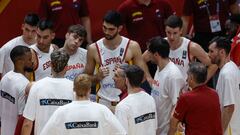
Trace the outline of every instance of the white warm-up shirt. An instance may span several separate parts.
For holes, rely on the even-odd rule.
[[[0,48],[0,73],[2,73],[2,76],[6,74],[8,72],[14,69],[14,66],[12,61],[10,57],[10,53],[14,47],[15,47],[19,45],[24,46],[31,46],[24,42],[24,41],[22,36],[19,36],[9,41]]]
[[[126,132],[117,119],[108,108],[103,105],[86,100],[84,101],[74,101],[71,103],[67,105],[58,108],[54,113],[44,128],[41,133],[41,135],[126,135]]]
[[[166,135],[168,132],[170,126],[169,124],[172,111],[177,101],[178,96],[179,98],[179,93],[182,88],[184,88],[186,82],[185,81],[182,75],[180,70],[178,68],[174,63],[170,61],[165,67],[161,70],[158,68],[155,74],[152,92],[151,94],[155,100],[156,103],[157,113],[158,127],[158,131],[160,131],[160,135]]]
[[[74,96],[73,91],[73,82],[65,78],[54,78],[46,77],[36,82],[32,87],[29,94],[25,109],[24,108],[23,116],[28,119],[32,121],[35,121],[34,134],[35,135],[39,135],[44,126],[53,113],[58,107],[69,103],[73,100]]]
[[[226,106],[234,104],[234,111],[232,117],[230,121],[229,126],[224,135],[240,135],[240,71],[234,62],[230,61],[224,65],[220,71],[218,80],[216,88],[218,94],[220,99],[221,110],[223,110],[224,106]]]
[[[21,115],[23,112],[23,108],[24,110],[26,100],[25,93],[26,86],[29,84],[29,80],[23,75],[22,74],[11,71],[10,71],[3,77],[0,83],[1,83],[1,104],[0,108],[1,112],[0,111],[1,121],[1,135],[14,135],[14,133],[18,119],[18,115]]]
[[[145,92],[141,91],[137,93],[130,94],[125,98],[117,105],[115,110],[115,114],[120,122],[126,130],[128,134],[129,135],[156,135],[157,125],[157,115],[155,102],[153,98]]]

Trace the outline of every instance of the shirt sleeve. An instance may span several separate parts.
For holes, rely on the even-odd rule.
[[[127,8],[125,3],[121,3],[120,6],[118,6],[117,10],[121,15],[122,20],[124,25],[126,25],[127,21],[127,11],[126,10]]]
[[[3,68],[5,56],[5,53],[3,52],[5,52],[3,47],[1,48],[0,49],[0,71],[1,75],[3,72]]]
[[[222,102],[223,106],[227,106],[232,104],[236,104],[236,103],[234,95],[234,90],[235,92],[234,88],[236,87],[233,87],[237,84],[233,84],[237,81],[232,80],[230,76],[227,77],[227,76],[224,77],[224,81],[221,82],[225,83],[222,85],[224,86],[223,90],[224,88],[223,93],[223,101],[222,99],[223,103]]]
[[[109,127],[110,131],[109,133],[113,135],[127,135],[127,134],[124,128],[118,120],[114,114],[113,116],[113,114],[108,108],[104,109],[107,111],[105,111],[106,115],[106,118],[107,122],[110,127],[110,129]]]
[[[29,82],[26,78],[22,78],[21,81],[21,86],[19,87],[18,96],[18,114],[21,115],[23,114],[24,106],[25,108],[26,99],[25,92],[26,88],[29,83]]]
[[[119,121],[125,129],[127,132],[128,130],[128,115],[127,115],[129,111],[128,110],[126,107],[122,106],[120,104],[116,106],[115,111],[115,115]]]
[[[52,115],[49,120],[48,120],[46,124],[43,128],[40,134],[41,135],[60,135],[61,129],[58,127],[60,127],[59,125],[61,116],[59,112],[59,107]]]
[[[30,90],[30,91],[27,101],[26,105],[23,112],[23,116],[28,119],[32,121],[34,121],[36,116],[37,104],[38,101],[37,96],[37,86],[36,86],[37,84],[35,83]]]
[[[168,91],[168,95],[172,101],[172,105],[175,105],[177,101],[178,96],[179,98],[179,93],[181,89],[185,86],[185,82],[183,78],[182,77],[178,77],[175,75],[176,76],[171,76],[170,79],[169,77],[167,81],[168,81],[166,86],[168,87],[166,88]]]
[[[181,96],[180,97],[177,103],[173,116],[177,119],[182,122],[184,121],[185,115],[186,115],[188,106],[186,101],[183,95]]]

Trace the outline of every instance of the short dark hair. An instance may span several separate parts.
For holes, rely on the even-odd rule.
[[[74,25],[71,25],[68,29],[68,33],[76,33],[78,36],[83,37],[85,38],[87,35],[87,33],[85,29],[82,25],[78,24]]]
[[[167,40],[159,36],[155,37],[154,37],[151,39],[150,40],[148,44],[149,44],[148,51],[152,53],[158,52],[157,53],[163,58],[168,58],[169,56],[170,48],[169,44]]]
[[[207,77],[207,72],[208,74],[207,69],[207,67],[203,64],[199,62],[193,62],[189,63],[188,75],[189,74],[193,75],[193,77],[196,82],[196,83],[201,84],[199,83],[204,83],[206,81]]]
[[[231,47],[231,41],[225,37],[217,36],[218,37],[214,37],[209,43],[209,44],[216,43],[216,48],[220,49],[224,49],[226,54],[228,55],[230,53]]]
[[[53,22],[49,20],[40,20],[38,23],[38,28],[42,31],[46,30],[47,29],[51,29],[49,30],[53,31]]]
[[[52,67],[50,68],[52,68],[54,72],[58,73],[64,70],[65,66],[66,67],[70,56],[64,51],[62,50],[57,50],[53,52],[52,51],[50,58],[51,56],[51,61]]]
[[[19,45],[15,47],[11,50],[10,55],[10,57],[13,63],[14,63],[14,65],[17,60],[18,59],[23,56],[28,52],[31,52],[30,48],[25,46]]]
[[[127,77],[131,86],[136,87],[140,87],[141,82],[142,83],[144,75],[144,72],[139,66],[135,65],[129,65],[129,66],[125,71]]]
[[[37,14],[33,13],[31,13],[27,14],[24,18],[24,23],[25,23],[31,26],[37,26],[38,22],[39,22],[39,18]]]
[[[111,10],[107,12],[104,17],[103,20],[104,21],[113,25],[117,27],[120,27],[118,26],[122,25],[122,21],[121,14],[118,12],[114,10]]]
[[[172,28],[178,28],[176,27],[182,28],[183,24],[183,22],[181,18],[176,15],[172,15],[168,17],[165,23],[165,26],[168,26]]]

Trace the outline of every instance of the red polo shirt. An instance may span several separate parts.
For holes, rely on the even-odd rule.
[[[70,25],[77,24],[81,23],[80,18],[82,17],[89,16],[89,14],[88,5],[86,0],[41,0],[39,7],[39,15],[40,17],[48,19],[54,22],[54,29],[56,34],[56,38],[58,38],[65,39],[65,35]]]
[[[186,129],[185,131],[186,135],[222,135],[221,118],[221,113],[219,99],[218,95],[215,90],[214,90],[210,88],[205,85],[203,85],[196,88],[195,88],[190,92],[181,95],[177,103],[177,105],[174,113],[174,117],[185,124]]]
[[[151,0],[151,2],[148,6],[141,4],[140,4],[135,0],[125,0],[118,8],[118,10],[121,14],[123,18],[124,23],[126,27],[128,35],[129,38],[136,41],[140,44],[142,51],[146,50],[147,49],[146,42],[151,38],[155,36],[160,36],[165,37],[165,31],[164,20],[166,20],[169,16],[173,14],[172,8],[168,2],[164,0]]]

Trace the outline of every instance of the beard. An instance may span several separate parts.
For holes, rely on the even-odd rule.
[[[219,65],[221,61],[220,59],[216,58],[215,59],[211,59],[212,64],[214,64]]]
[[[118,35],[117,31],[114,35],[105,34],[105,39],[108,40],[112,40]]]

